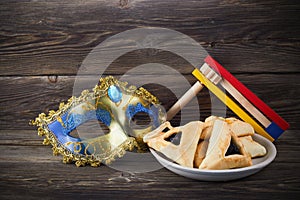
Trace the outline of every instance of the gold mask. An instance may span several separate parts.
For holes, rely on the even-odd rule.
[[[92,166],[98,166],[102,163],[108,164],[117,157],[122,157],[127,150],[132,150],[136,147],[138,151],[144,150],[145,146],[142,140],[143,136],[147,133],[158,127],[165,119],[165,114],[159,103],[158,99],[145,89],[141,87],[137,88],[134,86],[128,86],[126,82],[121,82],[110,76],[100,79],[99,84],[95,86],[92,93],[85,89],[79,97],[71,97],[66,104],[60,102],[59,110],[55,111],[51,110],[48,115],[42,113],[35,119],[30,122],[38,127],[38,134],[45,137],[43,144],[52,145],[54,155],[63,154],[63,163],[69,163],[74,162],[78,166],[82,166],[89,164]],[[106,125],[109,130],[108,134],[90,138],[73,137],[70,133],[90,120],[97,120]],[[150,121],[147,125],[141,126],[135,123],[134,118],[142,112],[142,116],[147,115]]]

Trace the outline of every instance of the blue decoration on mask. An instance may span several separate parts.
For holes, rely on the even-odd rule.
[[[122,98],[122,94],[121,90],[118,86],[112,85],[111,85],[108,90],[107,93],[108,91],[108,95],[111,101],[115,103],[116,103],[120,102]]]
[[[145,107],[140,103],[135,104],[137,105],[131,105],[133,104],[128,105],[127,109],[126,110],[126,115],[129,120],[130,121],[137,113],[142,112],[147,113],[153,121],[154,125],[154,127],[158,127],[159,126],[158,115],[158,110],[156,109],[152,109],[155,107],[153,106],[152,105],[151,109],[149,109]]]
[[[88,111],[83,114],[70,113],[68,112],[62,115],[61,117],[63,124],[56,120],[48,125],[48,127],[51,131],[56,137],[61,144],[66,144],[69,142],[74,143],[83,141],[80,139],[82,138],[77,138],[70,136],[70,132],[72,131],[82,124],[90,120],[96,120],[96,119],[104,123],[105,125],[110,126],[111,121],[111,117],[109,112],[107,110],[101,109],[97,109],[96,111],[94,110]],[[77,149],[80,148],[83,150],[78,153],[80,153],[84,154],[83,149],[85,149],[83,144],[81,144],[76,146]],[[71,144],[66,147],[71,151],[74,152],[74,144]]]
[[[110,126],[111,122],[111,117],[110,113],[106,110],[102,109],[97,109],[96,112],[96,116],[99,121],[103,122],[106,126]]]
[[[93,110],[85,112],[84,114],[69,113],[69,114],[66,120],[63,120],[64,125],[65,123],[64,133],[67,134],[68,134],[77,127],[86,122],[90,120],[98,120],[102,122],[107,126],[110,126],[111,121],[111,117],[109,112],[103,109],[98,109],[95,111]]]

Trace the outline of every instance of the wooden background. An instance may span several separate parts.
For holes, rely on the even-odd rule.
[[[300,162],[299,158],[300,142],[299,132],[300,106],[300,69],[299,65],[300,47],[300,5],[298,1],[278,0],[261,1],[241,0],[182,1],[138,0],[68,0],[64,1],[23,0],[0,2],[0,119],[0,199],[55,198],[98,198],[102,197],[139,198],[175,198],[203,199],[235,198],[242,199],[266,198],[281,199],[288,196],[293,199],[300,195]],[[290,123],[291,127],[275,143],[278,153],[273,163],[258,174],[236,181],[221,183],[195,181],[178,176],[164,169],[149,173],[133,174],[123,173],[104,166],[97,168],[88,167],[77,168],[73,165],[61,164],[61,157],[53,157],[51,147],[41,145],[42,138],[38,137],[34,128],[28,125],[29,120],[35,118],[39,113],[58,108],[59,102],[67,100],[72,94],[72,89],[76,74],[84,59],[92,49],[104,40],[113,35],[133,28],[150,26],[168,28],[184,33],[200,43],[209,53],[286,120]],[[150,56],[144,51],[136,51],[128,54],[113,63],[105,74],[112,74],[118,77],[134,66],[150,62],[164,62],[182,73],[192,83],[196,81],[190,73],[190,66],[182,59],[173,57],[164,51],[157,56]],[[149,85],[147,89],[157,95],[167,110],[176,100],[173,94],[161,87]],[[210,102],[207,90],[198,95],[202,118],[208,116],[210,111]],[[174,84],[174,89],[183,90],[180,85]],[[166,78],[166,81],[177,83],[173,78]],[[178,115],[172,122],[178,125]],[[148,76],[154,80],[156,76]],[[234,115],[229,110],[228,115]]]

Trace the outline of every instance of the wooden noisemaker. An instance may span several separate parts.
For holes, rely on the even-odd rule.
[[[170,109],[167,114],[167,120],[172,119],[180,110],[182,108],[205,86],[225,104],[229,108],[238,116],[243,120],[251,124],[257,133],[258,133],[272,141],[276,140],[283,132],[289,128],[289,124],[244,85],[239,81],[221,65],[210,56],[208,55],[204,60],[204,64],[198,69],[196,68],[192,73],[198,80]],[[222,88],[232,96],[236,100],[234,101],[219,88]],[[235,101],[239,103],[238,105]]]

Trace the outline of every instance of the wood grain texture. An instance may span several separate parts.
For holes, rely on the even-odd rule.
[[[180,199],[199,199],[199,195],[206,199],[226,198],[239,197],[239,199],[283,199],[289,193],[289,199],[296,199],[299,195],[299,180],[295,177],[289,176],[290,170],[286,165],[281,163],[272,165],[255,175],[244,179],[228,183],[201,182],[188,179],[175,175],[166,169],[162,169],[155,172],[139,174],[123,174],[106,167],[94,169],[92,168],[77,168],[73,166],[68,166],[58,163],[51,164],[47,163],[33,165],[29,171],[26,163],[19,163],[12,166],[9,162],[2,165],[7,175],[8,168],[15,175],[10,177],[2,176],[3,183],[2,187],[1,197],[6,199],[37,198],[51,199],[56,198],[74,199],[88,198],[92,199],[101,198],[106,199],[110,198],[117,199],[129,198],[148,199],[158,198],[165,199],[179,198]],[[280,173],[280,176],[273,177],[275,172]],[[267,185],[271,185],[272,187],[265,189]],[[47,169],[44,171],[40,168]]]
[[[289,194],[289,198],[294,199],[299,195],[299,169],[296,169],[300,162],[298,155],[300,148],[300,141],[296,134],[300,130],[289,131],[275,143],[278,151],[277,157],[270,165],[260,172],[252,176],[236,181],[222,183],[208,182],[201,182],[188,179],[175,175],[165,169],[161,169],[150,173],[128,173],[117,171],[106,166],[101,166],[97,168],[87,167],[78,168],[74,165],[70,164],[62,164],[60,156],[56,157],[52,155],[51,147],[42,145],[40,137],[32,130],[22,131],[9,131],[2,130],[0,133],[0,149],[2,153],[0,158],[1,172],[0,178],[1,190],[1,197],[6,199],[11,198],[37,198],[41,195],[44,195],[48,198],[57,198],[62,196],[67,199],[72,198],[106,198],[110,197],[117,198],[122,198],[126,197],[134,198],[149,199],[157,197],[157,193],[159,193],[159,198],[187,198],[198,199],[200,195],[205,195],[205,199],[213,199],[221,197],[233,197],[239,194],[239,199],[263,199],[267,198],[278,199],[282,199],[287,191]],[[293,173],[291,173],[291,168],[294,168]]]
[[[67,0],[63,1],[29,0],[12,1],[4,0],[0,2],[0,182],[0,199],[84,199],[114,199],[127,198],[137,199],[264,199],[298,199],[300,195],[300,162],[299,157],[300,139],[299,135],[300,127],[300,89],[300,27],[299,23],[300,3],[295,0],[271,0],[267,1],[253,0],[204,0],[200,1],[156,0]],[[221,64],[286,120],[290,123],[291,127],[274,143],[278,152],[274,161],[262,171],[252,176],[239,180],[228,182],[204,182],[187,179],[172,173],[164,168],[150,173],[124,173],[105,166],[97,168],[87,167],[78,168],[74,165],[63,164],[60,156],[56,157],[52,155],[51,147],[42,145],[42,139],[28,122],[42,112],[47,112],[51,109],[57,110],[59,102],[67,100],[73,94],[73,86],[78,70],[84,70],[89,66],[81,66],[84,60],[96,46],[111,36],[130,29],[149,26],[168,28],[186,34],[204,47]],[[135,76],[126,74],[133,68],[152,62],[160,63],[169,66],[184,76],[189,84],[196,82],[191,73],[193,68],[186,60],[169,52],[151,49],[130,52],[116,59],[107,69],[104,74],[123,78],[135,84],[140,77],[157,84],[148,84],[144,86],[159,98],[166,109],[170,108],[177,98],[173,91],[183,94],[186,88],[182,84],[178,84],[179,78],[173,73],[162,73],[146,71]],[[201,121],[211,113],[211,97],[206,89],[196,96],[200,107]],[[84,83],[78,90],[91,88],[96,84],[90,82],[96,75],[87,73],[78,77]],[[173,126],[181,123],[181,112],[172,121]],[[196,108],[192,105],[187,105],[187,110],[192,113]],[[168,88],[158,84],[161,79],[167,84]],[[227,110],[228,117],[234,115],[231,111]],[[184,120],[189,120],[191,116],[187,115]],[[96,59],[100,67],[105,67]]]
[[[128,2],[127,6],[120,6],[120,1],[94,1],[67,0],[63,2],[57,1],[19,1],[11,2],[1,1],[0,12],[0,22],[1,26],[0,37],[1,42],[0,75],[27,75],[62,74],[74,75],[84,59],[93,48],[104,40],[113,35],[132,28],[155,26],[174,29],[188,35],[204,46],[213,56],[233,72],[268,72],[272,71],[281,72],[299,72],[299,38],[297,37],[300,33],[298,23],[300,6],[297,2],[272,0],[273,1],[221,1],[217,0],[209,1],[146,1],[137,0]],[[290,67],[285,67],[288,61]],[[118,72],[110,71],[110,74]]]

